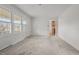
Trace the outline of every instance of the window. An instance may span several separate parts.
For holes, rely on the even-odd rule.
[[[16,14],[12,14],[9,10],[2,8],[0,8],[0,32],[8,32],[9,33],[14,32],[18,32],[25,31],[26,27],[26,21],[21,19],[23,18],[22,17]],[[12,17],[12,18],[11,19],[11,17]]]
[[[26,21],[24,20],[22,20],[22,25],[23,31],[25,31],[27,26],[26,25]]]
[[[0,32],[6,32],[11,33],[11,13],[7,10],[3,8],[0,8]]]
[[[14,27],[13,25],[14,29],[14,32],[21,32],[21,16],[15,15],[13,15],[13,21]]]

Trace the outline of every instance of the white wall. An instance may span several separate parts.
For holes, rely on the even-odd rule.
[[[10,34],[8,33],[4,33],[0,34],[0,50],[10,45],[12,45],[22,40],[26,37],[31,35],[31,20],[30,16],[29,16],[25,14],[17,8],[11,5],[0,5],[0,7],[5,8],[14,13],[17,13],[18,15],[22,15],[24,20],[26,20],[27,24],[26,26],[26,30],[24,32],[18,33],[14,32]]]
[[[49,18],[51,19],[44,17],[46,18],[40,17],[42,18],[36,18],[32,20],[32,30],[33,30],[32,34],[35,35],[41,35],[48,36],[48,34],[51,30],[51,21],[53,21],[53,20],[57,22],[58,22],[57,17],[55,17]]]
[[[49,21],[48,20],[50,19],[40,18],[36,18],[32,20],[32,31],[33,29],[32,34],[35,35],[48,35],[49,27]]]
[[[70,44],[74,47],[79,50],[79,5],[73,5],[67,9],[62,15],[59,20],[59,25],[58,23],[59,27],[59,35],[62,39],[63,37],[63,41],[64,40]]]

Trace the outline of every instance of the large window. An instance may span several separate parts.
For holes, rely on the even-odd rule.
[[[21,21],[21,16],[15,15],[13,15],[13,22],[14,26],[13,27],[15,32],[21,32],[21,24],[22,26]]]
[[[0,32],[6,32],[11,33],[11,13],[7,10],[3,8],[0,8]]]
[[[17,32],[26,31],[26,21],[21,18],[23,17],[16,14],[14,14],[8,10],[3,8],[0,8],[0,32],[6,32],[10,33],[13,32]]]

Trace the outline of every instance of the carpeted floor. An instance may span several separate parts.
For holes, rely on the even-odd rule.
[[[28,38],[26,38],[22,41],[12,46],[8,46],[10,47],[4,49],[0,51],[1,52],[0,55],[2,53],[6,55],[78,55],[79,53],[79,51],[78,51],[70,45],[61,39],[57,37],[53,37],[49,38],[44,36],[32,36]]]

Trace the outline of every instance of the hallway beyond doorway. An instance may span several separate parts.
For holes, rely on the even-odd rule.
[[[79,53],[79,51],[78,51],[70,45],[61,39],[57,37],[53,37],[49,38],[45,36],[32,36],[28,38],[26,38],[22,41],[14,45],[4,49],[0,51],[2,54],[11,55],[78,55]]]

